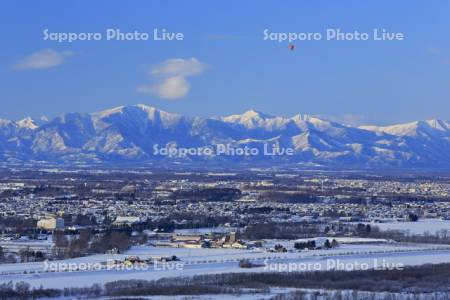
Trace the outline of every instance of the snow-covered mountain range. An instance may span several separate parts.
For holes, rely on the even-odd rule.
[[[189,161],[237,162],[242,161],[272,163],[280,162],[350,167],[407,167],[450,168],[450,122],[439,120],[420,121],[397,125],[380,127],[374,126],[352,127],[312,116],[299,114],[289,118],[272,116],[251,110],[243,114],[214,118],[188,117],[159,110],[153,107],[140,104],[131,106],[123,106],[95,113],[69,113],[50,120],[43,118],[36,120],[29,118],[18,121],[0,120],[0,159],[4,162],[18,162],[41,161],[72,163],[79,162],[87,163],[98,162],[113,163],[127,161],[139,162],[172,160]],[[188,155],[180,157],[171,157],[155,154],[155,144],[159,147],[191,148],[202,149],[219,145],[228,145],[234,149],[247,147],[259,149],[260,155],[241,156],[212,154],[199,156]],[[263,147],[283,149],[292,149],[293,155],[264,156]]]

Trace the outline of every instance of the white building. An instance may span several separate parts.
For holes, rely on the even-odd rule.
[[[41,229],[50,230],[59,230],[64,229],[64,219],[60,218],[48,217],[49,218],[44,218],[39,220],[37,223],[37,228]]]
[[[118,225],[131,225],[137,223],[138,223],[141,221],[139,217],[127,216],[118,216],[113,223],[113,224]]]

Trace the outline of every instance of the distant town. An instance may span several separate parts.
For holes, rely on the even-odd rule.
[[[194,248],[228,248],[247,249],[261,247],[261,240],[275,238],[297,239],[302,238],[357,236],[384,237],[376,225],[393,222],[413,222],[423,219],[450,220],[450,179],[443,177],[441,181],[422,178],[409,179],[402,177],[386,179],[382,177],[357,175],[339,176],[306,173],[297,175],[260,170],[233,173],[189,172],[184,173],[156,171],[126,172],[114,170],[73,170],[43,169],[31,171],[4,171],[0,184],[1,247],[4,260],[20,262],[24,259],[30,260],[80,256],[93,252],[117,251],[126,249],[138,241],[155,246]],[[105,243],[96,250],[92,241],[101,240],[106,233],[127,235],[125,241],[111,244],[109,249]],[[80,237],[80,232],[88,235],[85,247],[77,246],[77,251],[70,249],[74,237]],[[34,255],[23,255],[24,250]],[[281,248],[269,250],[285,251]]]

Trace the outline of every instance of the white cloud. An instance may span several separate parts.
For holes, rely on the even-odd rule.
[[[156,84],[152,85],[143,85],[138,87],[138,91],[144,93],[152,93],[157,95],[162,98],[167,99],[177,99],[187,95],[190,89],[190,85],[188,81],[184,77],[180,76],[172,76],[174,77],[169,77],[162,80]]]
[[[190,58],[186,59],[180,58],[174,58],[172,59],[168,59],[160,64],[151,68],[149,72],[154,82],[153,84],[147,85],[142,85],[137,88],[138,92],[156,94],[158,97],[170,100],[177,99],[186,96],[190,90],[190,84],[187,79],[190,76],[194,76],[202,74],[209,66],[195,58]]]
[[[52,49],[44,49],[34,53],[30,55],[25,57],[16,64],[11,67],[15,70],[42,69],[51,68],[63,64],[68,56],[72,55],[72,53],[67,51],[61,52],[56,51]]]

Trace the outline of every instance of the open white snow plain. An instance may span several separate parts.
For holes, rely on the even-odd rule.
[[[297,252],[273,253],[262,250],[208,249],[167,248],[163,247],[134,247],[125,254],[109,255],[111,254],[94,255],[80,258],[48,262],[53,264],[58,262],[64,266],[70,263],[86,268],[87,264],[94,266],[112,259],[123,260],[126,256],[135,255],[145,259],[163,256],[175,255],[181,259],[175,263],[168,263],[165,267],[160,263],[156,265],[149,265],[145,268],[119,269],[95,268],[91,266],[89,270],[63,271],[45,271],[45,262],[35,263],[6,264],[0,265],[0,282],[19,281],[25,281],[36,287],[42,286],[48,288],[80,287],[89,286],[95,283],[103,284],[110,281],[135,279],[152,280],[167,277],[191,276],[203,274],[210,274],[240,272],[267,272],[279,270],[288,265],[299,267],[299,271],[308,270],[321,270],[342,269],[343,265],[346,270],[363,265],[371,268],[385,264],[419,265],[429,263],[450,263],[450,246],[434,245],[389,243],[377,244],[342,244],[338,247],[330,250],[316,250]],[[248,259],[263,266],[252,268],[239,268],[238,263],[240,259]],[[281,243],[287,246],[293,245],[293,241],[268,241],[272,243]]]
[[[376,226],[382,230],[397,230],[405,232],[409,232],[411,234],[423,234],[427,232],[433,235],[442,231],[447,231],[450,235],[450,220],[432,219],[421,219],[416,222],[395,222],[375,223],[377,222],[369,223],[365,223],[371,225]]]

